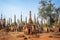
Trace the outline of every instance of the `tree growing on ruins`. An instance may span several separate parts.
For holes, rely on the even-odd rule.
[[[42,0],[40,1],[40,8],[39,8],[39,13],[38,14],[39,14],[39,17],[43,18],[43,19],[47,19],[47,16],[49,18],[49,22],[47,24],[49,23],[49,25],[52,25],[53,23],[55,23],[56,20],[54,20],[56,18],[57,19],[59,17],[59,13],[58,12],[59,12],[60,8],[57,8],[54,6],[55,4],[53,4],[51,3],[51,0],[47,0],[47,1],[46,0]],[[57,15],[54,15],[54,14],[57,14]],[[54,15],[54,16],[53,16]],[[58,17],[57,17],[58,16]]]

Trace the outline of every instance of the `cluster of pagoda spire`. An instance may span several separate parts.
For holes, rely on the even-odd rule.
[[[14,15],[14,23],[13,23],[11,18],[8,19],[10,20],[6,20],[6,18],[4,18],[3,20],[2,15],[1,13],[0,25],[10,25],[14,24],[17,25],[15,24],[19,25],[23,25],[22,23],[23,21],[22,20],[22,16],[21,14],[21,19],[20,20],[18,19],[16,23],[16,15]],[[25,21],[24,25],[27,25],[27,23],[32,24],[35,24],[33,25],[38,24],[39,24],[38,17],[36,19],[36,15],[34,13],[34,20],[32,20],[32,14],[30,10],[29,15],[28,23],[27,21],[27,17],[25,17]]]
[[[32,19],[32,15],[30,10],[29,15],[28,23],[33,23]],[[38,16],[37,19],[35,14],[34,13],[34,23],[38,22]],[[7,19],[7,24],[11,24],[12,23],[12,19],[10,17],[8,21]],[[14,15],[14,23],[16,23],[16,15]],[[0,21],[2,21],[3,20],[2,15],[1,13],[1,17]],[[22,13],[21,16],[20,22],[22,23]],[[24,19],[26,20],[25,24],[27,24],[27,17]],[[4,21],[6,21],[6,18],[4,18]],[[19,22],[19,18],[17,21]]]

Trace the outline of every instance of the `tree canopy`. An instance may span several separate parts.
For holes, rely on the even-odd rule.
[[[39,17],[44,18],[42,19],[47,19],[48,16],[50,18],[49,23],[51,25],[56,21],[58,20],[59,15],[60,7],[58,8],[57,9],[54,5],[56,4],[51,3],[51,0],[46,0],[48,1],[44,0],[41,0],[40,2],[39,13]]]

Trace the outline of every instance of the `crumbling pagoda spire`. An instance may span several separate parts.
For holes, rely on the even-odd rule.
[[[16,15],[14,15],[14,23],[16,23]]]
[[[34,13],[34,25],[36,25],[36,15]]]
[[[29,23],[32,24],[31,12],[30,10],[29,19]]]
[[[7,27],[6,26],[6,19],[4,17],[3,22],[3,28]]]
[[[39,24],[38,17],[37,18],[37,24]]]
[[[22,22],[22,13],[21,15],[21,24]]]
[[[14,25],[18,26],[17,25],[16,20],[16,15],[14,15]]]
[[[27,17],[25,17],[25,25],[27,25]]]
[[[2,13],[1,15],[1,21],[2,19]]]

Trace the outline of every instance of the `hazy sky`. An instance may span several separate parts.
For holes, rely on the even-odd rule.
[[[36,15],[38,14],[39,2],[41,0],[0,0],[0,15],[1,15],[2,12],[3,16],[4,19],[4,17],[8,19],[9,17],[13,19],[15,14],[16,15],[17,19],[21,19],[20,18],[21,13],[23,15],[23,19],[24,21],[25,17],[28,17],[30,9],[32,12],[32,17],[33,19],[33,14],[37,14]],[[51,1],[57,5],[54,6],[59,7],[60,5],[60,0],[53,0]],[[0,17],[1,17],[1,16],[0,16]]]

